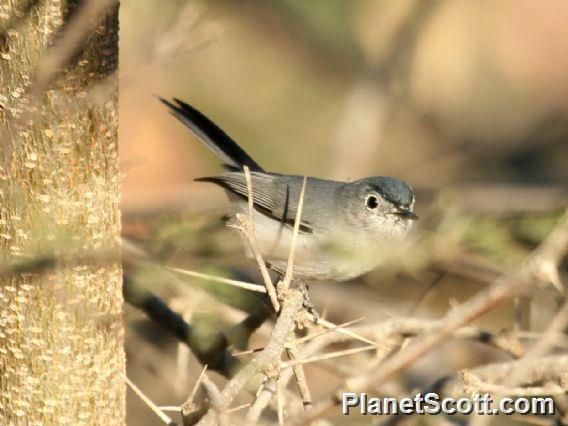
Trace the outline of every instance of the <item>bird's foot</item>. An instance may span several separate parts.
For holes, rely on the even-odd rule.
[[[299,289],[302,294],[304,298],[303,302],[303,306],[309,314],[313,316],[313,322],[317,324],[319,319],[319,315],[316,310],[315,306],[311,300],[309,293],[308,285],[302,280],[298,279],[294,279],[292,282],[292,285]]]

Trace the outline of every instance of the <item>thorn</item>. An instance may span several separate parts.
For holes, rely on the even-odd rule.
[[[565,292],[565,291],[557,266],[553,262],[549,261],[545,261],[541,263],[540,267],[537,271],[538,278],[542,279],[544,281],[550,283],[562,296]]]

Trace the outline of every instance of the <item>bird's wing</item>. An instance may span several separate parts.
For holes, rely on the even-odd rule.
[[[289,227],[293,227],[295,221],[297,206],[291,204],[290,188],[288,183],[282,179],[277,175],[258,172],[251,172],[251,178],[253,198],[253,204],[256,210],[276,220]],[[241,172],[227,172],[222,175],[210,177],[198,178],[196,181],[211,182],[221,186],[229,191],[245,200],[248,200],[248,189],[245,175]],[[300,221],[300,232],[305,233],[313,233],[313,229],[309,222],[303,219]]]

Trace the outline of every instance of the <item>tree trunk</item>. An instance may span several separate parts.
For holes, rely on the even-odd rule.
[[[69,37],[67,24],[79,16],[84,2],[75,0],[0,0],[0,424],[125,424],[125,400],[121,276],[119,257],[120,229],[117,133],[118,8],[116,4],[80,39]],[[38,68],[46,57],[65,50],[62,44],[69,40],[81,43],[64,62],[65,67],[50,79],[38,78]],[[39,80],[46,85],[36,92]]]

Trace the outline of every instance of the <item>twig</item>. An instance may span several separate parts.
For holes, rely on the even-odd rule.
[[[294,367],[298,365],[302,365],[315,362],[336,358],[349,355],[366,351],[375,350],[377,346],[371,345],[367,346],[339,351],[334,352],[326,354],[317,355],[312,357],[301,359],[294,359],[291,361],[282,363],[282,368]]]
[[[287,364],[292,367],[304,408],[307,409],[312,405],[311,393],[310,393],[302,363],[296,361],[300,361],[298,351],[296,346],[294,342],[290,342],[287,349],[287,353],[291,360],[291,362]],[[286,363],[283,363],[282,366],[283,368]]]
[[[297,314],[302,307],[303,299],[303,294],[298,290],[290,290],[282,305],[281,312],[265,348],[258,356],[243,367],[225,387],[221,394],[221,398],[224,405],[227,406],[231,403],[248,381],[256,374],[270,368],[270,366],[277,365],[286,342],[295,327],[295,319]],[[201,425],[214,425],[213,415],[209,412],[200,422]]]
[[[566,390],[560,391],[563,386],[565,373],[568,369],[568,355],[541,358],[538,363],[529,366],[524,375],[522,387],[507,387],[496,384],[509,375],[519,365],[519,361],[490,364],[467,370],[463,370],[453,375],[438,379],[435,384],[422,391],[423,394],[433,392],[442,397],[450,397],[457,399],[465,396],[469,397],[476,393],[482,394],[490,393],[493,401],[499,401],[499,395],[505,395],[509,397],[554,396],[558,406],[560,393],[565,394]],[[378,424],[382,426],[393,426],[408,421],[408,416],[399,413]],[[547,385],[539,386],[542,382],[554,382]],[[545,424],[550,424],[550,418]],[[476,420],[469,418],[470,422]],[[522,420],[526,421],[525,415]],[[530,386],[537,383],[537,386]]]
[[[492,387],[495,399],[499,399],[503,396],[507,395],[514,390],[518,390],[517,386],[524,378],[528,369],[530,369],[532,365],[541,363],[541,357],[547,353],[549,349],[553,347],[556,336],[564,330],[568,324],[568,300],[566,300],[561,308],[551,321],[547,329],[525,355],[516,363],[516,367],[503,379],[501,387],[498,380]],[[471,423],[476,426],[481,426],[488,423],[478,415]],[[560,386],[556,386],[556,393],[562,394],[567,391]],[[535,391],[542,390],[542,387],[538,387]],[[526,388],[523,392],[530,392]],[[489,384],[485,384],[486,389]],[[549,389],[551,395],[552,389]]]
[[[441,326],[443,320],[436,320],[421,318],[394,318],[377,323],[358,327],[348,330],[360,336],[372,336],[375,341],[385,341],[392,337],[414,337],[434,330]],[[523,336],[518,336],[506,334],[502,335],[493,333],[489,331],[473,326],[465,326],[455,331],[453,337],[478,341],[501,350],[510,355],[516,358],[522,357],[523,347],[517,338]],[[303,343],[311,339],[324,336],[335,329],[327,329],[320,332],[308,335],[300,339],[296,340],[296,344]],[[327,338],[327,344],[341,341],[346,339],[339,339]],[[560,339],[563,334],[557,334],[555,339]],[[347,323],[340,325],[344,327]],[[394,349],[389,347],[389,350]]]
[[[255,353],[260,352],[264,350],[264,347],[259,347],[244,351],[236,352],[233,353],[233,356],[237,357],[241,356],[248,355]]]
[[[405,337],[416,336],[439,328],[442,324],[443,320],[434,320],[422,318],[396,318],[372,325],[368,325],[356,328],[357,333],[371,335],[377,340],[383,340],[391,336],[398,335]],[[474,326],[466,326],[456,330],[453,335],[458,338],[476,340],[494,347],[501,350],[518,359],[523,353],[523,349],[522,345],[515,336],[499,335],[479,328]]]
[[[533,282],[534,275],[543,259],[549,260],[554,259],[558,260],[564,253],[568,244],[568,215],[564,215],[556,229],[539,248],[533,254],[527,262],[526,266],[521,268],[514,273],[500,278],[490,287],[483,291],[454,311],[447,315],[438,328],[422,337],[397,356],[390,359],[371,373],[356,377],[350,380],[347,387],[351,389],[358,389],[366,387],[371,382],[378,386],[406,367],[410,365],[423,355],[433,349],[441,342],[445,340],[461,327],[468,324],[488,311],[530,287]]]
[[[455,331],[518,294],[530,288],[543,262],[551,262],[557,264],[564,254],[568,245],[568,210],[561,219],[553,232],[549,236],[529,258],[523,266],[513,273],[499,278],[489,287],[447,315],[439,327],[416,340],[405,349],[387,360],[371,371],[349,378],[339,387],[334,395],[324,398],[313,406],[311,410],[303,416],[293,420],[290,424],[303,424],[318,417],[340,402],[339,393],[343,390],[348,389],[353,392],[359,392],[370,386],[380,386],[429,352],[437,348],[439,344],[451,337]]]
[[[179,406],[159,406],[158,408],[162,411],[177,412],[181,412],[181,407]]]
[[[312,340],[326,335],[340,328],[343,328],[352,325],[365,319],[364,317],[343,323],[330,328],[325,328],[321,331],[309,334],[301,338],[296,338],[293,343],[297,346],[304,344]],[[236,352],[233,353],[233,356],[239,356],[248,355],[257,352],[263,351],[265,347],[261,346],[244,351]]]
[[[246,403],[229,409],[227,409],[227,413],[233,413],[235,412],[240,411],[251,406],[251,404],[250,403]]]
[[[564,349],[568,349],[568,337],[565,333],[560,333],[555,336],[554,343],[556,347]],[[517,336],[520,339],[532,340],[539,339],[542,334],[538,332],[520,331]]]
[[[199,388],[205,375],[207,369],[207,365],[205,365],[202,370],[195,383],[188,397],[184,403],[180,407],[182,415],[182,418],[184,418],[184,423],[186,423],[185,419],[192,413],[199,410],[195,402],[195,398],[197,394]]]
[[[261,293],[267,294],[267,290],[264,286],[233,280],[183,269],[168,267],[168,269],[178,273],[214,281]],[[344,326],[335,324],[319,317],[317,324],[325,328],[347,336],[365,343],[375,345],[379,347],[385,347],[385,345],[367,338],[353,331],[343,328]],[[254,350],[240,352],[234,355],[237,356],[255,352],[257,350],[253,349]],[[354,320],[354,322],[361,321],[359,320]],[[345,324],[349,324],[352,322],[348,322]]]
[[[568,325],[568,300],[566,300],[563,305],[551,321],[550,325],[547,329],[530,349],[523,358],[520,359],[518,363],[518,368],[511,374],[506,377],[505,384],[508,386],[514,386],[521,380],[525,373],[526,368],[531,364],[544,355],[555,345],[555,341],[558,335],[562,334]]]
[[[301,348],[300,352],[300,356],[309,356],[315,353],[325,346],[325,343],[320,339],[308,343]],[[279,389],[281,394],[294,375],[293,374],[293,369],[289,368],[281,371],[278,378],[277,389],[277,398]],[[257,407],[262,410],[268,405],[269,401],[265,399],[264,401],[265,407]],[[289,412],[294,407],[290,404],[286,407]],[[282,407],[278,407],[279,410],[284,408]]]
[[[341,328],[344,329],[349,326],[364,320],[365,316],[357,319],[349,321],[343,323],[330,328],[326,328],[323,330],[315,333],[309,334],[301,338],[297,338],[294,343],[297,345],[303,344],[309,341],[327,334]],[[318,322],[319,324],[319,319]]]
[[[287,265],[286,271],[282,283],[283,291],[285,292],[289,286],[292,279],[293,273],[293,267],[298,235],[301,222],[301,218],[303,207],[306,186],[307,178],[305,175],[302,182],[302,187],[300,192],[297,210],[294,225],[290,249]]]
[[[146,405],[166,424],[171,426],[175,426],[177,424],[168,416],[149,398],[125,375],[124,376],[125,380],[127,384]]]
[[[181,274],[194,277],[208,280],[237,287],[256,292],[263,293],[267,293],[264,287],[260,285],[225,278],[189,270],[172,267],[165,267],[169,270]]]
[[[391,349],[387,345],[380,343],[376,342],[348,329],[341,328],[341,327],[333,323],[326,320],[319,318],[317,324],[336,332],[357,340],[364,342],[368,344],[387,349]]]
[[[506,395],[508,397],[523,397],[549,395],[554,396],[565,395],[566,391],[563,387],[557,384],[552,384],[541,386],[512,387],[481,381],[476,378],[472,378],[469,372],[463,373],[465,385],[472,388],[474,387],[480,394],[489,393],[497,400]]]
[[[283,426],[284,424],[284,405],[283,388],[282,386],[283,382],[282,377],[279,377],[276,384],[277,409],[278,422],[279,426]]]
[[[267,380],[261,387],[257,395],[255,400],[247,413],[245,420],[245,424],[249,425],[253,425],[257,424],[260,416],[262,412],[277,391],[277,384],[275,379],[272,378]]]
[[[276,312],[280,312],[280,305],[275,288],[257,243],[254,224],[254,204],[252,183],[249,168],[246,166],[243,167],[247,184],[248,198],[248,221],[243,220],[242,216],[237,213],[236,218],[239,224],[238,228],[241,230],[258,265],[266,288],[266,291]]]
[[[459,396],[476,392],[497,392],[502,395],[521,396],[544,395],[555,393],[566,385],[562,385],[568,366],[568,355],[554,355],[541,358],[536,362],[524,367],[522,381],[513,387],[497,385],[502,382],[521,366],[521,361],[514,361],[506,363],[491,364],[460,372],[454,377],[445,381],[441,391],[444,395],[453,396]],[[544,382],[553,382],[552,386],[530,386]]]
[[[317,339],[307,343],[298,349],[299,353],[299,358],[312,356],[312,355],[317,353],[326,346],[325,339]],[[294,376],[293,369],[289,368],[281,371],[279,378],[280,383],[279,384],[280,389],[285,390],[289,382]],[[295,410],[292,403],[295,399],[290,399],[290,401],[286,407],[288,413],[292,414],[300,410],[304,411],[305,407],[299,404]]]
[[[160,406],[159,409],[163,411],[177,412],[180,413],[182,412],[182,407],[180,406]],[[227,413],[233,413],[244,409],[251,406],[251,404],[250,403],[246,403],[226,410]]]
[[[201,381],[209,396],[211,400],[211,406],[217,415],[217,425],[222,426],[230,425],[227,416],[227,406],[221,397],[221,393],[215,384],[204,374]]]

